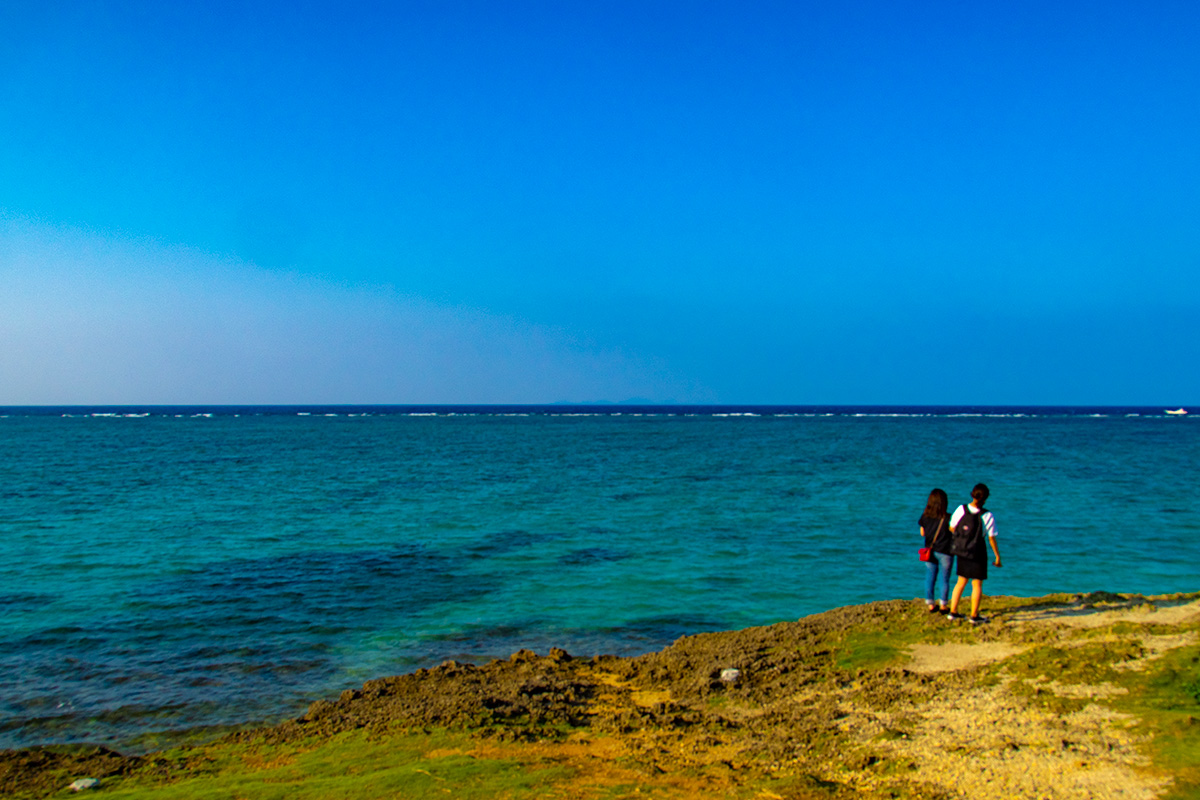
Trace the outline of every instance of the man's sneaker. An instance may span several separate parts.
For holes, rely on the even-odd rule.
[[[961,620],[965,618],[963,615],[951,612],[946,615],[946,619],[953,621],[957,621]]]
[[[989,622],[989,618],[982,616],[974,616],[969,619],[970,624],[977,625],[983,624]]]

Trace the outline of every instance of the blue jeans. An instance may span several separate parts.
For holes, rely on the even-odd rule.
[[[954,556],[936,552],[931,554],[935,560],[926,563],[927,573],[925,583],[925,594],[927,604],[934,605],[935,584],[940,582],[941,596],[940,606],[948,606],[950,577]]]

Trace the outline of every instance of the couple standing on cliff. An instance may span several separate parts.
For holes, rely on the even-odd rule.
[[[1001,567],[1001,559],[996,540],[996,527],[994,515],[983,508],[990,494],[987,485],[979,483],[971,491],[971,503],[960,506],[950,515],[948,511],[948,498],[945,491],[935,488],[931,492],[924,512],[919,521],[921,534],[929,551],[926,580],[926,601],[929,611],[945,613],[949,620],[963,620],[958,610],[962,593],[968,581],[972,584],[970,623],[981,624],[988,620],[979,614],[982,597],[982,583],[987,577],[987,552],[984,539],[994,552],[994,566]],[[957,582],[947,608],[951,565],[957,556]],[[940,576],[941,604],[935,605],[934,592]]]

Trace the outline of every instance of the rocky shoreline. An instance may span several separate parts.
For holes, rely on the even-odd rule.
[[[447,735],[454,747],[404,749],[405,767],[434,778],[452,763],[508,764],[542,778],[525,796],[568,797],[616,796],[887,797],[1184,797],[1200,783],[1200,594],[1148,597],[1099,593],[1035,598],[987,598],[993,621],[977,628],[928,613],[921,602],[891,601],[844,608],[772,626],[684,637],[660,652],[634,657],[575,658],[558,649],[541,656],[525,650],[481,666],[452,663],[406,675],[374,680],[333,700],[314,703],[303,717],[268,728],[240,731],[210,745],[127,757],[105,749],[40,748],[0,752],[0,795],[35,798],[56,795],[78,777],[98,778],[100,788],[169,796],[173,787],[223,780],[305,781],[302,756],[347,739],[393,747]],[[377,762],[378,770],[399,770],[398,756]]]

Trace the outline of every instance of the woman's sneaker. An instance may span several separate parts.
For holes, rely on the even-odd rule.
[[[951,612],[946,615],[946,619],[953,621],[957,621],[961,620],[965,618],[963,615]]]
[[[978,625],[983,624],[989,622],[989,618],[982,616],[974,616],[969,618],[969,622],[974,625]]]

